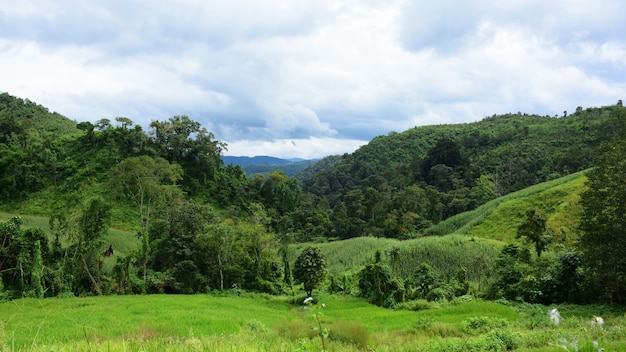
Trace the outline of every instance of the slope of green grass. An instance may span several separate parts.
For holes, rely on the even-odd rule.
[[[495,240],[479,238],[473,238],[462,235],[450,235],[448,236],[433,236],[401,241],[392,239],[367,237],[352,238],[347,240],[316,244],[299,244],[290,246],[290,260],[292,264],[305,246],[312,245],[319,247],[326,258],[329,273],[340,277],[344,275],[350,277],[358,273],[365,265],[374,261],[376,251],[381,251],[383,262],[391,266],[395,276],[405,279],[413,278],[418,267],[423,263],[427,263],[443,278],[456,278],[460,269],[465,269],[468,278],[477,290],[481,290],[489,280],[491,272],[492,264],[500,252],[503,243]]]
[[[553,233],[557,242],[573,243],[579,235],[578,228],[581,211],[579,203],[580,195],[584,189],[586,178],[583,174],[576,174],[575,176],[557,180],[547,185],[539,185],[520,192],[518,196],[503,201],[480,223],[473,226],[467,230],[466,235],[494,239],[506,242],[514,241],[519,225],[525,220],[527,209],[536,209],[547,216],[547,230]]]
[[[548,216],[548,230],[553,232],[558,240],[570,242],[576,237],[580,211],[578,201],[586,180],[585,170],[554,180],[542,183],[499,198],[491,201],[473,210],[456,215],[423,231],[427,235],[444,235],[454,233],[492,239],[505,242],[514,240],[517,229],[525,217],[526,209],[535,208]]]

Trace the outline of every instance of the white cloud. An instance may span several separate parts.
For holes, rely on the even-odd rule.
[[[105,2],[24,0],[10,0],[0,11],[0,91],[31,99],[75,120],[92,120],[125,116],[140,124],[184,114],[201,123],[242,156],[266,151],[290,157],[306,154],[325,155],[330,150],[342,152],[376,136],[418,125],[474,121],[493,114],[519,111],[551,115],[582,106],[609,104],[626,97],[626,47],[621,16],[626,8],[619,0],[595,1],[513,1],[471,0],[461,4],[447,0],[434,2],[401,0],[282,1],[178,1],[114,0]],[[290,148],[292,139],[300,147]]]
[[[288,159],[293,158],[313,159],[331,155],[340,155],[346,153],[351,153],[360,147],[367,143],[367,141],[346,139],[310,137],[306,139],[280,139],[264,141],[252,140],[240,140],[232,143],[228,143],[227,150],[224,154],[234,156],[253,156],[257,155],[261,156],[265,155]]]

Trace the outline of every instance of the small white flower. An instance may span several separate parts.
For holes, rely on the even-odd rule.
[[[555,308],[549,311],[549,317],[551,322],[555,325],[559,325],[560,321],[560,314],[557,308]]]
[[[302,307],[305,309],[303,310],[307,310],[307,306]]]
[[[312,297],[308,297],[304,299],[304,304],[306,304],[314,300],[313,299]]]
[[[602,327],[604,323],[604,319],[602,317],[594,316],[592,321],[592,325],[595,326]]]

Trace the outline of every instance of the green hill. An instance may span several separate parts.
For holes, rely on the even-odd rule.
[[[454,233],[465,234],[477,237],[493,239],[504,242],[514,241],[517,228],[525,216],[525,210],[532,208],[537,209],[548,216],[548,230],[553,232],[560,241],[570,244],[578,237],[578,224],[580,217],[580,206],[578,202],[585,183],[585,172],[579,172],[554,180],[538,184],[493,200],[473,210],[453,216],[423,231],[427,235],[442,235]]]
[[[304,190],[316,195],[328,203],[335,220],[333,234],[340,238],[352,237],[356,233],[389,237],[400,237],[412,230],[423,230],[454,215],[473,209],[492,199],[579,171],[589,168],[598,147],[603,141],[609,140],[621,124],[626,110],[620,105],[597,108],[577,109],[575,113],[561,117],[515,114],[495,115],[473,123],[416,127],[405,131],[377,137],[356,151],[327,166],[303,182]]]

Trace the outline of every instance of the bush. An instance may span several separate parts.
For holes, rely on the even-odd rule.
[[[453,325],[447,323],[437,322],[432,321],[425,324],[416,324],[414,325],[417,329],[421,331],[430,338],[441,337],[439,338],[462,337],[464,334],[460,329]]]
[[[489,332],[486,338],[486,350],[491,351],[503,351],[514,350],[518,348],[521,344],[522,340],[522,336],[518,333],[505,330],[495,330],[490,332]]]
[[[415,311],[433,309],[435,304],[423,299],[416,299],[418,300],[414,300],[403,302],[398,304],[393,308],[400,310],[408,310]]]
[[[426,296],[426,299],[431,302],[434,301],[440,302],[441,301],[449,301],[453,299],[454,297],[454,291],[449,288],[451,287],[445,286],[441,286],[431,290]]]
[[[493,329],[499,329],[504,328],[508,326],[508,322],[504,319],[500,318],[495,318],[482,316],[480,317],[471,317],[467,319],[462,322],[463,329],[466,333],[475,335],[485,333],[490,331]]]

